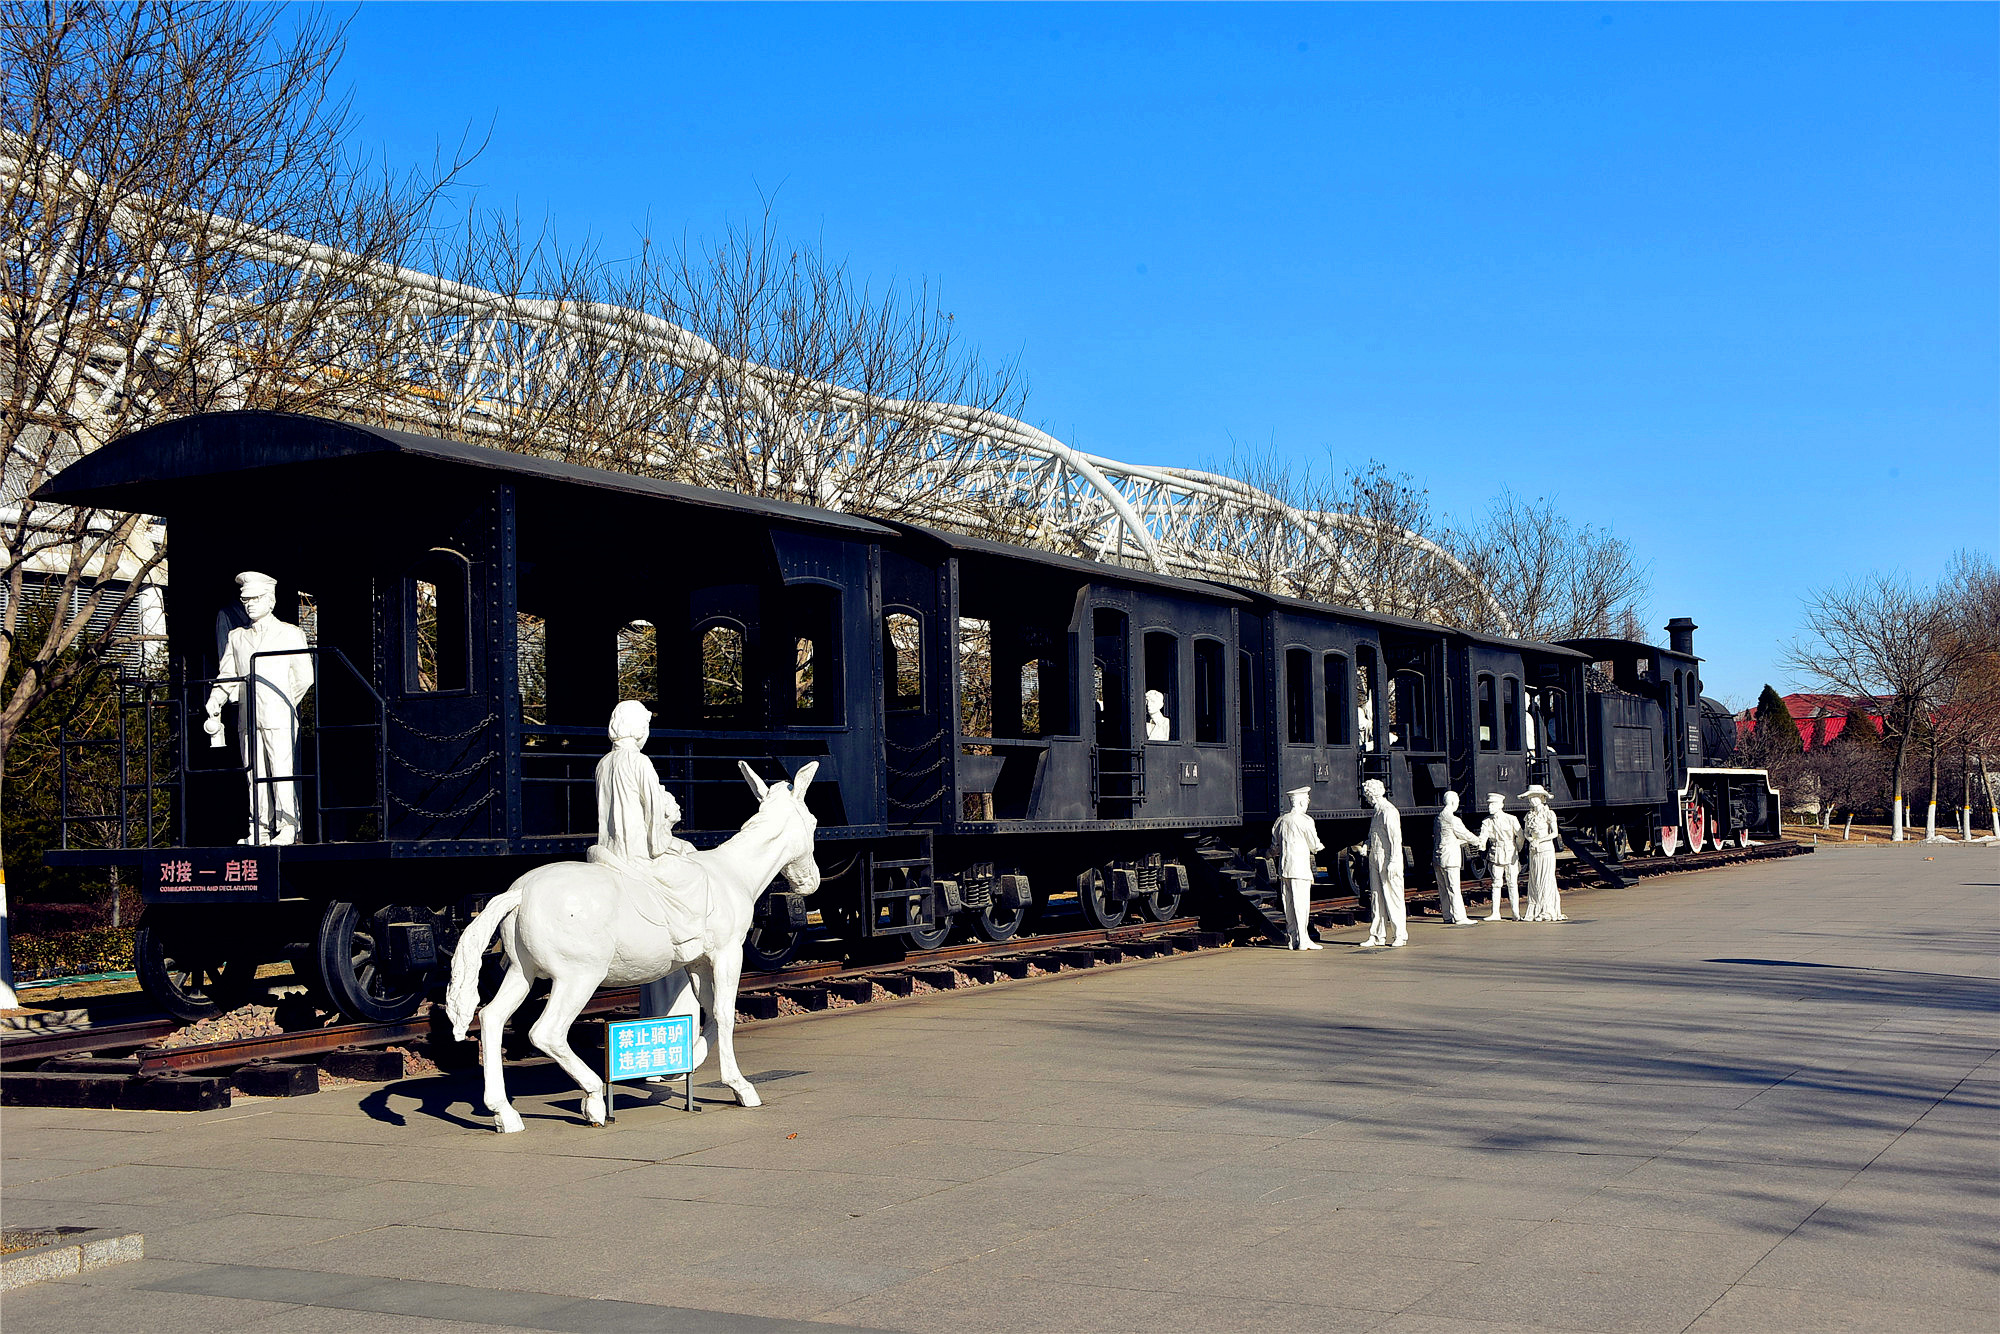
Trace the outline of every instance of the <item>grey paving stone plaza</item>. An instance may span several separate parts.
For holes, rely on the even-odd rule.
[[[2000,858],[1990,849],[1904,847],[1836,851],[1568,897],[1569,924],[1412,925],[1412,948],[1391,952],[1230,950],[776,1023],[747,1032],[740,1048],[769,1105],[753,1112],[715,1103],[699,1115],[629,1105],[608,1130],[581,1125],[574,1090],[546,1063],[515,1072],[527,1134],[490,1133],[470,1074],[238,1105],[202,1116],[8,1108],[0,1196],[8,1225],[67,1224],[144,1232],[146,1260],[6,1294],[7,1334],[104,1331],[791,1330],[813,1323],[911,1331],[1244,1329],[1502,1334],[1515,1330],[2000,1330]]]

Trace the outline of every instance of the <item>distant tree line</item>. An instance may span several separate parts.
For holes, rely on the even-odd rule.
[[[1957,811],[1961,837],[1971,837],[1973,813],[1982,805],[1990,821],[2000,817],[2000,579],[1992,559],[1970,551],[1960,553],[1934,588],[1915,587],[1902,575],[1878,574],[1812,593],[1805,599],[1805,634],[1787,649],[1786,663],[1802,680],[1855,702],[1831,739],[1820,719],[1813,737],[1804,736],[1773,687],[1766,685],[1756,709],[1755,724],[1739,749],[1737,763],[1770,769],[1790,808],[1816,810],[1823,824],[1842,813],[1887,813],[1894,838],[1904,838],[1910,819],[1910,792],[1920,781],[1926,797],[1925,836],[1937,836],[1939,808]]]

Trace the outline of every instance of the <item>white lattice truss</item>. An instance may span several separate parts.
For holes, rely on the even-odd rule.
[[[369,294],[353,317],[380,322],[385,304],[418,338],[378,409],[410,427],[469,437],[503,436],[526,396],[567,376],[613,378],[602,390],[613,394],[684,393],[691,375],[702,385],[690,413],[677,418],[675,447],[730,435],[739,450],[750,422],[749,449],[824,461],[795,498],[835,509],[850,508],[850,481],[877,456],[863,445],[893,434],[899,452],[920,451],[921,463],[893,470],[896,510],[912,518],[975,532],[998,509],[1009,514],[1009,536],[1039,546],[1166,573],[1299,591],[1306,571],[1330,572],[1338,597],[1376,610],[1366,585],[1354,576],[1342,539],[1399,544],[1448,568],[1483,597],[1496,624],[1511,629],[1504,611],[1453,555],[1419,534],[1351,514],[1301,511],[1246,483],[1203,471],[1131,464],[1079,451],[1023,421],[967,406],[884,398],[737,358],[667,319],[621,307],[507,297],[410,269],[371,263],[294,237],[213,218],[191,220],[242,264],[205,263],[199,291],[170,252],[151,254],[152,275],[132,275],[130,308],[113,312],[132,346],[88,349],[76,402],[52,406],[100,444],[113,428],[123,396],[139,391],[133,369],[188,347],[203,348],[211,384],[231,381],[229,331],[241,325],[267,340],[276,274],[307,288],[318,275]],[[33,317],[41,320],[70,255],[31,254],[26,268],[44,283]],[[134,235],[158,235],[127,209],[114,222]],[[20,163],[0,154],[0,174],[17,181]],[[331,345],[372,346],[315,327]],[[217,273],[245,275],[237,284],[214,280]],[[18,254],[31,243],[17,236],[7,242]]]

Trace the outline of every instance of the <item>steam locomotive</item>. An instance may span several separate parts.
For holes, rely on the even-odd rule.
[[[394,430],[280,413],[195,415],[117,439],[45,484],[44,500],[158,515],[173,538],[166,642],[155,669],[123,678],[115,730],[64,740],[61,837],[50,863],[128,868],[148,905],[136,938],[140,981],[165,1010],[191,1020],[243,1001],[261,964],[288,958],[323,1002],[358,1020],[404,1018],[441,982],[457,935],[482,902],[536,863],[582,856],[597,834],[593,774],[614,702],[638,697],[656,714],[648,752],[684,814],[677,834],[702,847],[721,841],[751,813],[738,761],[775,780],[817,761],[808,801],[818,819],[823,885],[810,902],[774,885],[746,945],[749,967],[775,967],[809,944],[850,954],[933,950],[957,933],[1001,942],[1041,921],[1171,919],[1190,897],[1242,888],[1288,791],[1305,786],[1337,879],[1368,820],[1359,785],[1378,778],[1406,817],[1406,841],[1419,867],[1442,795],[1549,789],[1569,847],[1595,860],[1777,831],[1777,804],[1762,772],[1725,768],[1734,737],[1723,710],[1702,698],[1692,621],[1673,621],[1668,648],[1614,638],[1532,643],[1027,549],[998,541],[600,470]],[[239,742],[257,695],[225,671],[243,570],[275,579],[278,619],[303,627],[312,686],[300,705],[294,772],[253,768]],[[254,791],[266,802],[288,783],[299,813],[289,842],[247,835]]]

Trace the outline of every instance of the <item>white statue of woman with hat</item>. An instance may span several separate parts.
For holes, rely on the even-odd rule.
[[[221,713],[224,704],[238,703],[239,745],[250,783],[250,826],[244,845],[288,845],[296,842],[300,829],[297,773],[299,707],[315,681],[307,637],[299,627],[275,618],[276,581],[266,574],[248,570],[235,577],[247,623],[228,630],[214,684],[206,702],[203,727],[213,748],[226,745]]]
[[[1293,950],[1320,950],[1324,947],[1312,938],[1309,919],[1311,886],[1314,878],[1314,855],[1323,850],[1315,822],[1307,811],[1312,789],[1303,786],[1289,792],[1290,806],[1273,824],[1273,845],[1278,861],[1289,948]]]
[[[1523,834],[1528,848],[1528,867],[1527,910],[1524,921],[1567,921],[1561,910],[1555,867],[1555,854],[1559,837],[1557,817],[1548,804],[1554,795],[1538,783],[1529,787],[1524,794],[1530,808],[1523,822]]]

